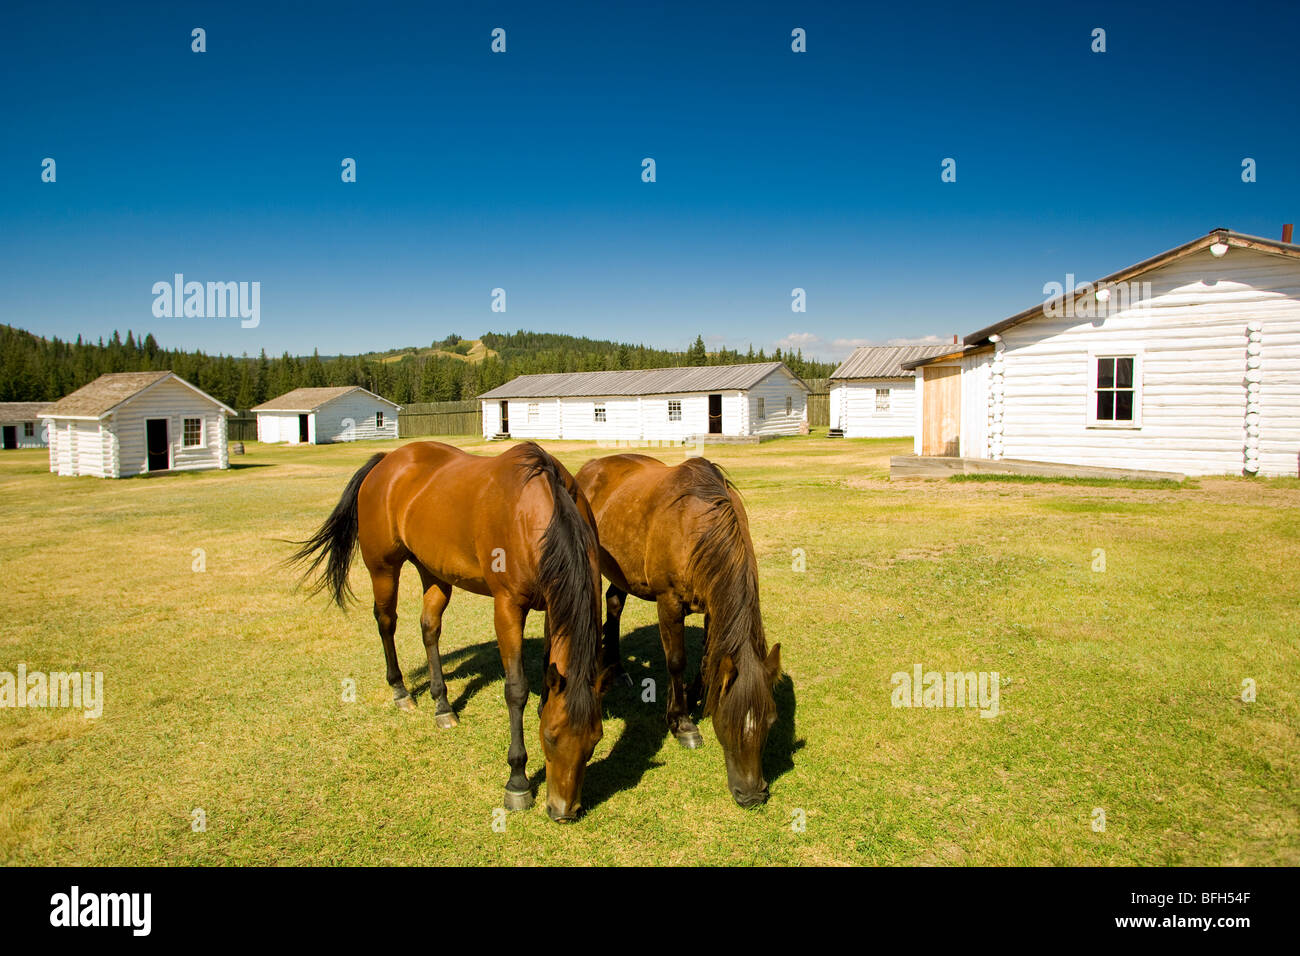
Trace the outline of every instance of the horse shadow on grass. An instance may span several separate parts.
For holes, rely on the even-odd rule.
[[[622,635],[620,645],[623,666],[632,684],[616,683],[603,698],[603,717],[623,721],[624,728],[606,756],[588,766],[583,789],[583,804],[589,811],[622,791],[635,789],[649,771],[663,765],[658,756],[669,734],[666,718],[668,677],[657,626],[652,623]],[[444,677],[449,683],[464,681],[461,691],[450,701],[453,709],[460,716],[468,702],[488,686],[504,682],[504,672],[496,639],[443,653],[442,658]],[[764,751],[764,773],[770,785],[794,766],[794,754],[805,745],[796,735],[796,698],[792,679],[784,674],[774,689],[778,713]],[[545,766],[536,732],[537,691],[542,681],[542,641],[533,638],[524,642],[523,657],[530,693],[525,719],[525,740],[531,764],[530,785],[536,794],[545,778]],[[699,772],[717,774],[720,786],[725,786],[725,770],[717,737],[708,726],[703,728],[705,743]],[[699,673],[703,628],[686,626],[684,635],[687,651],[686,684]],[[413,697],[427,696],[429,688],[427,665],[408,668],[406,678]],[[481,709],[481,719],[498,719],[508,738],[508,713],[503,696],[494,715],[491,708]],[[692,719],[700,721],[699,705],[692,708]],[[505,750],[500,761],[505,775]],[[652,687],[654,700],[646,700]],[[710,751],[715,759],[704,757]]]

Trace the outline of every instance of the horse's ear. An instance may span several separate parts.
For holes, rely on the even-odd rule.
[[[728,691],[738,675],[733,659],[730,655],[724,655],[718,663],[717,678],[719,685],[719,698]]]
[[[548,689],[553,692],[558,693],[563,692],[566,682],[566,678],[559,671],[556,665],[552,662],[549,666],[545,676],[545,682]]]
[[[598,676],[595,688],[596,697],[603,697],[616,680],[616,668],[613,666],[608,666],[603,669]]]
[[[765,661],[765,667],[769,683],[774,685],[781,675],[780,647],[780,643],[776,643],[772,648]]]

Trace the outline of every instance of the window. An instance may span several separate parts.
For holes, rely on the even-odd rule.
[[[35,422],[24,422],[24,437],[29,438],[34,437],[35,433]]]
[[[889,388],[877,388],[875,391],[875,409],[876,413],[887,413],[890,411],[891,391]]]
[[[594,421],[599,422],[606,422],[606,407],[602,402],[594,405]]]
[[[668,421],[682,421],[682,408],[680,400],[668,400]]]
[[[201,418],[184,418],[183,423],[183,448],[203,447],[203,423]]]
[[[791,396],[787,395],[786,398],[786,414],[789,415],[792,413],[793,407],[793,401]]]
[[[376,427],[382,429],[384,426],[384,415],[382,410],[376,412]]]
[[[1140,423],[1140,355],[1097,355],[1093,357],[1092,392],[1089,402],[1089,425],[1110,426],[1133,427]]]
[[[759,397],[757,401],[757,417],[761,420],[765,418],[765,397]]]
[[[527,409],[527,419],[530,424],[536,424],[539,420],[540,411],[539,407],[539,403],[529,403]]]

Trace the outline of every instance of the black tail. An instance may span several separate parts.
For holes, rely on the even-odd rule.
[[[303,578],[304,582],[325,565],[311,591],[314,595],[327,588],[335,602],[343,609],[354,596],[347,579],[356,543],[358,527],[357,499],[361,483],[384,457],[384,453],[376,453],[354,475],[345,488],[337,505],[316,533],[304,542],[292,542],[301,546],[289,559],[290,564],[307,564]]]
[[[576,724],[591,725],[599,717],[597,701],[593,691],[597,658],[601,646],[600,599],[599,579],[594,576],[590,561],[597,548],[594,528],[583,517],[553,458],[539,446],[528,442],[527,457],[523,463],[529,478],[543,473],[548,478],[554,504],[552,517],[542,537],[539,575],[548,617],[570,638],[566,698],[569,718]]]

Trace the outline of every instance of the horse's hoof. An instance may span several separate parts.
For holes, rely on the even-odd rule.
[[[520,811],[530,809],[534,804],[534,798],[531,791],[517,792],[506,789],[504,799],[504,808],[510,811]]]
[[[458,726],[459,720],[453,712],[435,714],[435,722],[436,726],[442,729],[450,729]]]
[[[686,749],[700,749],[704,744],[703,737],[698,730],[676,733],[674,735],[681,746]]]
[[[400,710],[409,713],[416,713],[417,707],[413,699],[409,697],[399,698],[394,700],[394,705]]]

